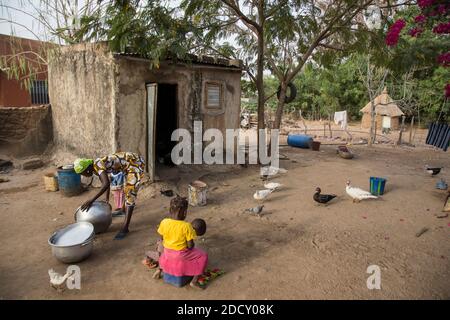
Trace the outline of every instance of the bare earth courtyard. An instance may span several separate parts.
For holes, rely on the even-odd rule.
[[[320,152],[284,147],[279,151],[289,158],[279,162],[288,172],[272,179],[283,184],[283,188],[277,191],[266,201],[262,217],[253,216],[243,210],[257,204],[252,195],[262,184],[257,166],[181,167],[158,174],[164,183],[151,184],[140,192],[129,236],[120,242],[112,240],[123,219],[114,217],[113,224],[107,232],[96,237],[93,255],[79,264],[81,271],[81,290],[56,291],[49,285],[48,268],[64,274],[67,266],[53,258],[47,240],[54,231],[73,222],[75,209],[95,190],[70,198],[44,190],[42,179],[44,168],[30,172],[15,170],[6,176],[11,182],[0,184],[0,242],[0,299],[405,299],[450,299],[450,218],[439,218],[447,192],[434,189],[438,178],[428,176],[423,169],[424,164],[444,166],[438,177],[450,181],[450,158],[447,153],[426,148],[395,148],[391,146],[354,146],[355,160],[345,160],[337,157],[334,146],[323,145]],[[169,198],[158,193],[161,188],[169,187],[185,195],[188,182],[199,178],[209,184],[208,205],[204,207],[189,207],[187,221],[199,217],[206,220],[209,229],[203,239],[197,239],[196,244],[209,252],[209,266],[225,269],[226,274],[213,281],[205,291],[197,291],[191,288],[175,288],[151,277],[152,271],[141,264],[145,251],[151,249],[157,238],[156,227],[168,210]],[[345,181],[351,178],[352,184],[367,190],[370,176],[387,177],[387,191],[381,199],[353,204],[345,192]],[[368,290],[366,268],[377,264],[381,269],[381,290]],[[316,186],[321,186],[324,193],[335,193],[339,196],[327,206],[319,206],[311,199]],[[419,237],[415,234],[425,227],[429,229]]]

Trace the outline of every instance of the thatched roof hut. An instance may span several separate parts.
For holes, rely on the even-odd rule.
[[[400,109],[394,102],[392,98],[388,95],[386,87],[383,92],[378,96],[374,99],[376,119],[376,124],[378,129],[385,128],[395,130],[399,129],[399,121],[400,117],[404,114]],[[361,122],[361,128],[370,128],[371,120],[371,102],[368,102],[365,107],[360,110],[363,114]]]

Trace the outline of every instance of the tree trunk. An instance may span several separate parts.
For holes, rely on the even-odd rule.
[[[372,146],[373,142],[374,144],[375,137],[374,132],[375,134],[376,117],[375,108],[374,98],[371,95],[370,90],[369,88],[369,97],[371,100],[371,111],[370,113],[371,117],[371,121],[369,135],[368,146]]]
[[[261,0],[258,6],[259,24],[260,28],[258,31],[258,43],[257,64],[256,85],[258,93],[258,106],[257,104],[258,124],[257,140],[258,148],[258,164],[260,161],[259,156],[261,148],[266,148],[266,141],[260,141],[259,130],[265,129],[265,118],[264,114],[265,104],[264,79],[263,80],[264,64],[264,49],[265,45],[264,40],[264,16],[263,12],[264,8],[264,4]]]
[[[304,128],[305,136],[307,133],[307,128],[305,120],[303,116],[302,115],[302,110],[300,110],[299,113],[300,118],[304,126]]]
[[[283,113],[285,102],[287,88],[287,84],[282,82],[281,85],[280,95],[278,99],[277,107],[275,117],[273,128],[276,129],[280,129]]]

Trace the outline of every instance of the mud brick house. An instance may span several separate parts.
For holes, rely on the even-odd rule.
[[[217,60],[210,57],[203,58],[192,56],[190,61],[161,61],[159,68],[150,68],[150,61],[133,54],[112,53],[103,42],[95,44],[79,44],[65,47],[49,61],[49,93],[51,101],[55,144],[57,148],[83,156],[95,157],[117,151],[128,151],[137,152],[145,156],[151,180],[153,178],[155,162],[170,152],[174,144],[171,140],[171,133],[178,128],[183,128],[192,133],[194,121],[202,121],[203,131],[213,127],[225,133],[225,129],[238,129],[240,122],[240,103],[241,91],[240,82],[242,71],[241,62],[237,60]]]
[[[398,130],[399,128],[400,119],[404,114],[400,109],[394,102],[392,98],[388,95],[386,87],[381,94],[374,99],[375,109],[376,123],[377,129],[383,129]],[[368,102],[365,107],[360,110],[363,114],[361,122],[361,128],[370,128],[371,124],[371,102]]]
[[[45,61],[47,48],[56,46],[54,44],[12,36],[0,34],[0,56],[2,60],[0,67],[0,153],[8,154],[17,157],[42,153],[47,147],[52,138],[52,125],[47,86],[47,66]],[[21,79],[33,75],[29,89],[15,77],[7,77],[12,65],[17,64],[19,55],[25,58],[27,65],[19,75]]]

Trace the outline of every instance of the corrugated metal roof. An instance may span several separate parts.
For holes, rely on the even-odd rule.
[[[242,69],[243,64],[241,60],[235,59],[226,59],[209,56],[189,54],[186,59],[171,59],[169,58],[165,61],[176,60],[182,62],[191,62],[197,64],[213,65],[232,68],[237,69]],[[115,55],[127,57],[133,57],[137,58],[148,59],[146,57],[141,55],[142,54],[134,53],[119,52],[113,54]]]

